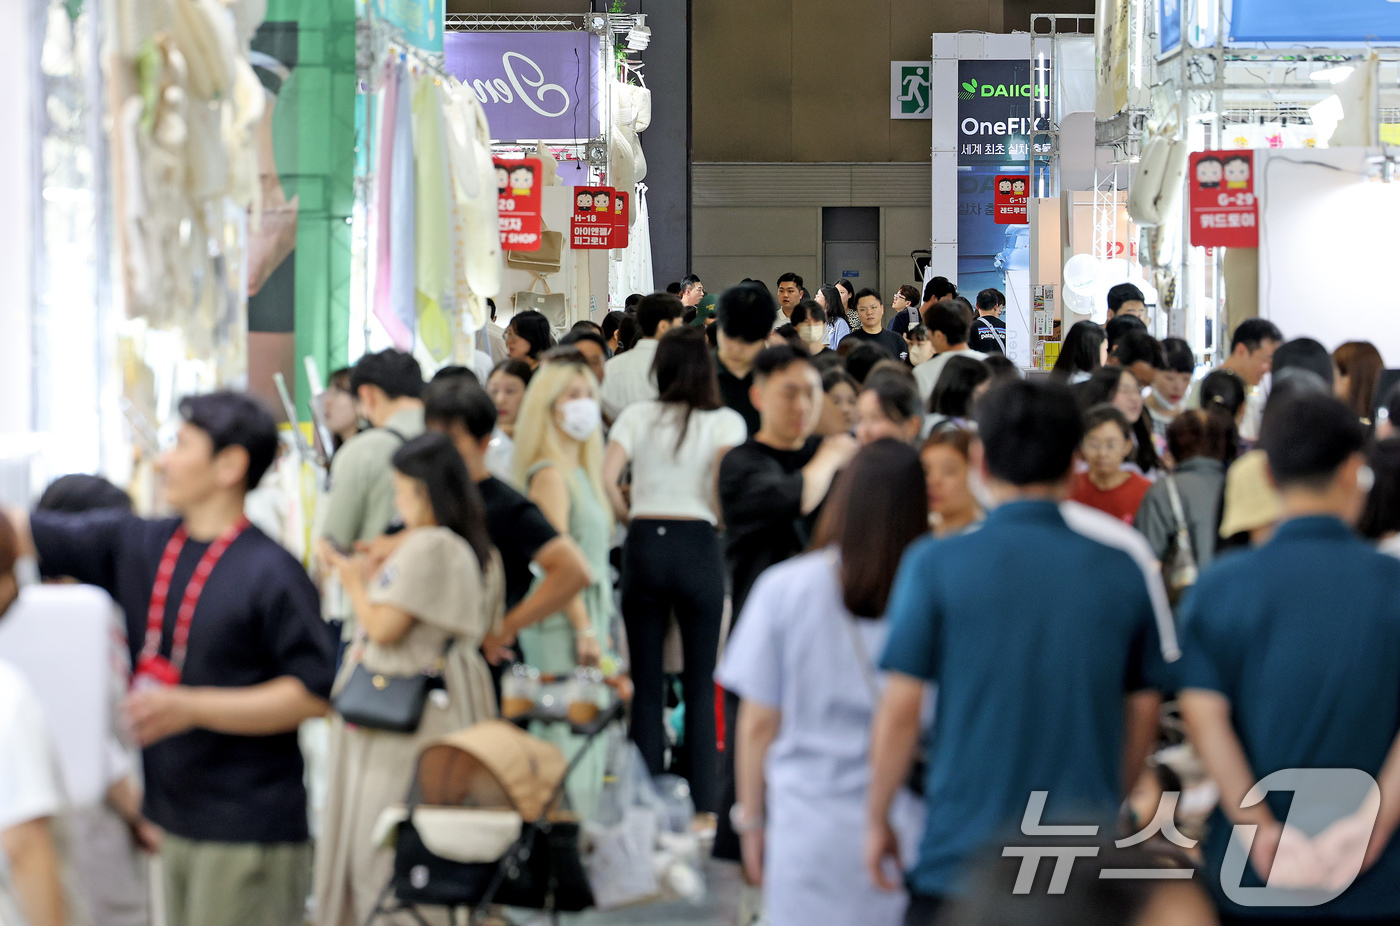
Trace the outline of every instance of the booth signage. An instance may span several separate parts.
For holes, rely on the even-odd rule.
[[[1031,363],[1029,259],[1031,235],[1025,212],[1027,199],[1021,199],[1021,214],[1013,220],[998,218],[998,181],[1007,178],[1022,184],[1022,197],[1027,197],[1033,187],[1028,170],[1032,155],[1048,155],[1049,151],[1031,151],[1031,134],[1048,129],[1050,70],[1046,65],[1033,72],[1028,59],[963,59],[958,62],[958,219],[958,251],[957,282],[962,290],[974,293],[986,288],[1000,289],[1007,297],[1006,355],[1024,367]],[[1035,177],[1044,176],[1047,166],[1044,160],[1037,160]]]
[[[1324,43],[1362,43],[1375,44],[1400,42],[1400,4],[1389,0],[1332,0],[1324,4],[1313,0],[1234,0],[1230,23],[1229,41],[1233,43],[1260,42],[1284,42],[1315,46]]]
[[[574,195],[575,203],[571,226],[571,246],[575,249],[612,249],[613,232],[615,220],[614,205],[615,191],[609,187],[576,187]]]
[[[1027,224],[1028,181],[1025,175],[997,175],[994,179],[995,188],[994,197],[995,223],[999,225],[1008,225]]]
[[[611,247],[615,249],[623,249],[629,247],[630,203],[630,193],[616,190],[613,194],[613,225]]]
[[[541,245],[542,217],[542,195],[541,190],[542,164],[539,158],[509,159],[493,158],[497,182],[500,243],[503,250],[514,251],[538,251]]]
[[[597,90],[599,36],[584,32],[451,32],[444,42],[446,71],[473,91],[482,104],[495,142],[590,138],[602,134],[594,100],[601,97]]]
[[[1230,247],[1257,248],[1259,244],[1258,215],[1258,200],[1255,192],[1253,151],[1198,151],[1191,155],[1189,176],[1191,220],[1191,245],[1199,247]]]
[[[890,119],[931,119],[931,65],[929,61],[891,61]]]
[[[444,46],[444,26],[445,0],[374,0],[375,15],[399,30],[405,42],[428,53],[442,54]]]

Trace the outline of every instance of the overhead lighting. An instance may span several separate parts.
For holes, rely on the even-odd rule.
[[[629,30],[627,34],[627,46],[630,51],[639,52],[643,51],[649,46],[651,31],[645,24],[645,15],[641,14],[636,17],[636,22]]]
[[[1354,66],[1345,65],[1329,67],[1315,71],[1310,75],[1313,81],[1329,82],[1335,84],[1342,82],[1351,76],[1355,70]]]

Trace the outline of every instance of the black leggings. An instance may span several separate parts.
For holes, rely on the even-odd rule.
[[[677,617],[684,651],[683,691],[685,706],[685,738],[691,758],[689,781],[697,812],[716,812],[718,804],[718,761],[714,677],[724,602],[724,568],[716,531],[708,522],[697,520],[638,519],[631,525],[624,550],[622,578],[622,612],[627,632],[635,690],[630,733],[653,774],[662,773],[666,741],[664,726],[665,684],[663,650],[672,612]]]

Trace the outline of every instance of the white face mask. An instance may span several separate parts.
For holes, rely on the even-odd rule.
[[[934,353],[932,345],[925,343],[916,343],[910,347],[909,352],[910,361],[915,365],[917,365],[927,361],[933,357]]]
[[[798,327],[798,334],[803,341],[810,344],[819,343],[825,339],[825,328],[820,325],[803,325]]]
[[[1185,406],[1185,396],[1179,404],[1175,405],[1169,402],[1165,396],[1154,385],[1151,389],[1151,395],[1153,399],[1160,407],[1169,411],[1178,411]]]
[[[562,419],[560,426],[566,435],[581,442],[587,439],[597,430],[601,423],[601,409],[597,400],[590,398],[577,398],[564,403],[559,409]]]

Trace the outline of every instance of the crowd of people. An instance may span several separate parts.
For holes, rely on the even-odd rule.
[[[382,810],[403,799],[426,741],[498,714],[498,674],[512,661],[559,679],[594,672],[630,701],[629,732],[649,772],[682,774],[717,857],[741,864],[746,886],[739,922],[775,924],[1271,922],[1278,908],[1242,905],[1221,870],[1233,827],[1253,827],[1246,885],[1350,886],[1305,914],[1320,922],[1400,919],[1400,738],[1400,471],[1381,354],[1364,341],[1327,349],[1256,318],[1239,324],[1219,367],[1202,376],[1186,341],[1152,337],[1143,293],[1128,283],[1109,292],[1107,324],[1074,323],[1051,374],[1027,377],[1008,357],[1001,292],[966,298],[943,276],[884,297],[841,281],[810,294],[797,273],[768,284],[748,279],[709,299],[698,276],[562,333],[529,310],[483,333],[491,371],[447,366],[427,381],[412,355],[383,350],[334,375],[322,405],[335,442],[311,573],[249,520],[244,503],[275,461],[278,427],[256,400],[228,391],[185,399],[178,439],[159,461],[172,518],[140,519],[119,490],[95,480],[78,501],[0,516],[0,613],[17,598],[16,559],[34,556],[41,575],[105,588],[122,612],[123,731],[142,752],[141,785],[124,776],[108,800],[141,849],[160,852],[170,926],[302,923],[336,926],[364,923],[391,873],[393,854],[372,838]],[[33,926],[102,921],[111,897],[67,875],[51,751],[21,678],[0,663],[0,905],[11,898]],[[1050,832],[1098,869],[1119,858],[1141,883],[1071,889],[1059,907],[1007,883],[1019,862],[1000,851]],[[1256,780],[1288,768],[1364,770],[1379,787],[1304,834],[1277,792],[1244,805]],[[1156,809],[1178,777],[1152,756],[1179,730],[1221,795],[1199,850],[1171,840],[1177,824]],[[363,680],[428,672],[441,681],[407,733],[364,720]],[[313,853],[299,727],[329,716],[325,799]],[[604,752],[593,747],[569,779],[568,802],[587,817],[604,786]],[[535,725],[572,759],[586,746],[567,726]],[[1155,825],[1158,837],[1128,850],[1111,843]]]

